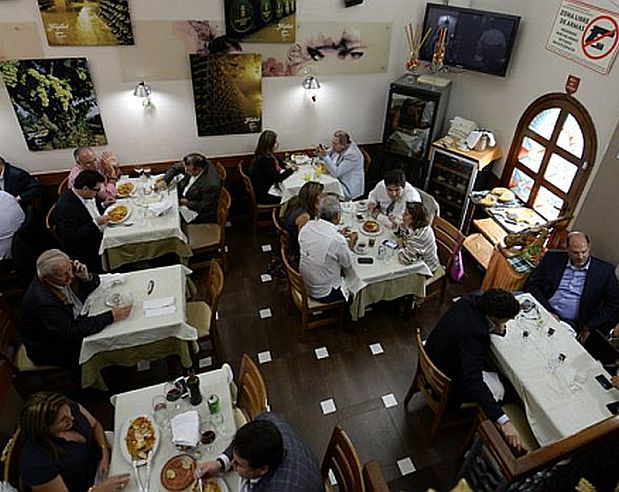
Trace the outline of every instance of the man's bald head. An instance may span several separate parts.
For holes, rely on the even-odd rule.
[[[583,267],[588,261],[590,257],[590,239],[584,232],[574,231],[567,235],[567,253],[571,263],[576,267]]]

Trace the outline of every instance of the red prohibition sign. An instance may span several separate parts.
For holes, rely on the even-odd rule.
[[[607,15],[602,15],[591,20],[585,29],[581,37],[581,47],[584,53],[588,58],[596,60],[608,56],[614,49],[619,41],[619,27],[615,19]],[[615,27],[607,32],[599,35],[589,42],[585,43],[585,38],[591,27],[601,20],[607,20]],[[587,48],[601,40],[611,36],[613,36],[613,41],[612,46],[601,54],[597,55],[592,54],[587,51]]]

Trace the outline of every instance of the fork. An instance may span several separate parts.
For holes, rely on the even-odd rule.
[[[134,473],[140,492],[149,492],[143,485],[139,475],[139,468],[145,465],[149,464],[147,459],[143,459],[141,460],[133,460],[132,463]],[[147,474],[148,476],[149,469],[147,465]]]

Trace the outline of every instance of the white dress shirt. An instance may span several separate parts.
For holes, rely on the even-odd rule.
[[[92,218],[94,223],[100,230],[104,230],[104,224],[98,224],[97,220],[101,215],[98,209],[94,198],[86,199],[82,197],[72,188],[72,190],[88,211]]]
[[[421,202],[421,197],[418,191],[409,183],[405,183],[404,190],[401,197],[394,203],[388,194],[386,185],[384,180],[381,180],[369,194],[368,198],[368,202],[375,203],[380,212],[376,220],[389,227],[393,226],[388,216],[388,209],[393,202],[393,207],[391,211],[400,223],[405,210],[407,202]]]
[[[12,258],[11,249],[12,239],[14,234],[24,222],[25,218],[25,214],[16,198],[4,191],[0,191],[0,260]]]
[[[190,176],[188,183],[184,189],[182,194],[184,198],[191,187],[201,175],[204,171],[202,171],[197,175],[193,176],[195,175]]]
[[[328,296],[332,290],[340,288],[342,284],[341,270],[351,268],[352,262],[347,242],[343,235],[338,232],[337,228],[334,224],[322,219],[309,221],[299,232],[300,258],[300,271],[310,296],[314,298],[322,298]]]
[[[338,179],[342,185],[344,194],[346,200],[351,200],[363,195],[365,186],[364,160],[361,152],[355,143],[352,141],[343,153],[337,153],[330,149],[325,157],[322,158],[330,174]]]

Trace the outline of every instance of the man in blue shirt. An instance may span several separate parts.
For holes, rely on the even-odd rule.
[[[353,200],[363,195],[365,185],[364,158],[357,144],[353,142],[349,134],[342,130],[338,130],[334,134],[331,141],[332,145],[328,149],[320,145],[315,149],[317,155],[322,158],[330,174],[339,180],[343,189],[345,200]]]
[[[584,232],[570,232],[567,238],[567,251],[548,251],[525,285],[525,290],[533,294],[539,302],[557,318],[570,324],[576,331],[580,340],[584,343],[591,330],[597,329],[606,334],[619,320],[619,287],[613,266],[606,262],[591,256],[591,245],[589,237]]]

